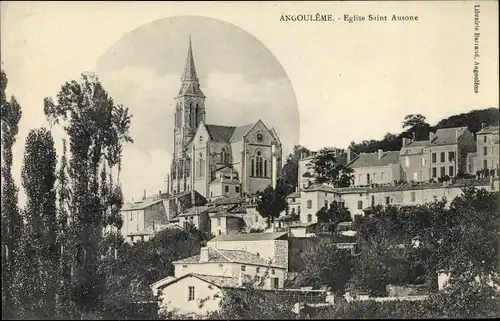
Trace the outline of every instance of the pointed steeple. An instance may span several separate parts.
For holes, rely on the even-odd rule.
[[[183,75],[181,79],[184,82],[198,82],[198,78],[197,75],[193,56],[192,49],[191,35],[189,35],[189,45],[186,63]]]

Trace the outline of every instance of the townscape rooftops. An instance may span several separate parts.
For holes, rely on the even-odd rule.
[[[207,206],[193,206],[182,213],[178,215],[179,217],[188,216],[192,216],[201,214],[206,212],[211,208]]]
[[[237,250],[217,249],[211,247],[207,247],[201,250],[207,249],[205,250],[208,251],[208,261],[200,261],[200,254],[181,260],[173,262],[173,264],[187,264],[210,263],[236,263],[253,265],[266,266],[272,266],[279,267],[274,265],[257,255],[246,251],[241,250]]]
[[[278,240],[286,237],[288,232],[278,232],[276,233],[251,233],[239,234],[219,235],[209,241],[208,243],[213,243],[221,241],[255,241],[274,240]]]
[[[370,153],[361,153],[356,160],[353,161],[350,166],[352,168],[358,168],[378,166],[386,166],[390,164],[397,164],[399,161],[399,155],[400,151],[386,151],[382,153],[381,158],[378,157],[378,152]]]
[[[237,204],[241,204],[245,202],[245,199],[239,196],[230,197],[224,196],[216,199],[211,202],[211,203],[215,205],[226,205]]]
[[[482,129],[475,134],[499,134],[499,128],[500,128],[497,124],[497,126],[489,126]]]
[[[140,201],[132,203],[127,203],[122,206],[121,211],[130,211],[141,210],[156,204],[162,202],[164,198],[160,198],[164,196],[163,195],[159,197],[160,196],[156,195],[144,199]]]
[[[431,146],[446,145],[458,144],[457,143],[459,138],[467,131],[467,127],[457,127],[455,128],[444,128],[438,129],[435,133],[433,138],[431,142]]]

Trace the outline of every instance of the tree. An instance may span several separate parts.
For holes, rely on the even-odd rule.
[[[295,145],[292,152],[288,157],[282,169],[282,179],[285,186],[286,192],[287,195],[291,194],[299,184],[298,180],[299,170],[299,161],[303,153],[309,156],[310,152],[308,149],[300,145]]]
[[[56,193],[55,189],[56,173],[56,153],[52,136],[48,130],[42,128],[30,131],[26,139],[24,159],[21,176],[27,199],[24,212],[25,226],[22,241],[22,266],[19,270],[21,277],[19,281],[21,286],[20,293],[23,299],[22,306],[30,316],[49,318],[55,314],[55,300],[57,289],[59,254],[57,243]]]
[[[404,117],[404,122],[403,120],[402,127],[403,129],[407,129],[418,128],[424,126],[425,123],[426,125],[426,117],[420,114],[411,114]]]
[[[5,72],[1,69],[1,127],[2,165],[1,169],[2,183],[2,195],[1,210],[2,242],[2,314],[9,318],[14,310],[12,292],[13,274],[18,256],[19,241],[21,237],[22,225],[22,221],[19,214],[18,203],[18,190],[14,182],[12,174],[13,155],[12,151],[18,132],[18,127],[22,114],[21,107],[13,96],[7,101],[5,92],[7,84],[7,78]]]
[[[337,201],[332,201],[327,208],[326,206],[322,207],[316,214],[319,222],[323,223],[327,223],[331,225],[330,231],[334,231],[338,224],[338,223],[352,221],[351,215],[349,211],[343,206],[341,206]]]
[[[105,282],[98,273],[99,257],[99,244],[102,239],[103,224],[110,223],[110,212],[120,204],[119,200],[112,200],[113,194],[103,191],[103,186],[111,184],[105,177],[110,177],[116,167],[118,175],[116,179],[118,183],[121,167],[122,145],[127,142],[134,142],[128,134],[131,120],[127,107],[116,105],[104,89],[96,76],[92,74],[82,74],[80,81],[66,82],[57,95],[57,104],[50,98],[44,99],[44,111],[50,123],[62,125],[68,136],[71,156],[69,163],[69,177],[71,193],[70,207],[73,230],[72,241],[74,262],[72,284],[72,299],[85,312],[91,312],[96,305]],[[102,199],[102,192],[108,197]],[[120,224],[118,219],[115,226]]]
[[[337,151],[332,148],[324,148],[318,151],[318,152],[307,167],[313,171],[314,182],[318,184],[329,183],[337,187],[345,187],[350,185],[352,178],[352,169],[346,166],[346,164],[339,164],[337,157]]]
[[[352,269],[350,253],[344,250],[338,250],[335,243],[327,239],[317,239],[314,243],[308,250],[301,253],[301,261],[305,264],[294,280],[293,284],[295,287],[308,286],[318,289],[324,287],[328,287],[337,294],[343,294],[345,289],[346,284],[350,278]]]
[[[257,210],[262,217],[267,218],[268,222],[273,223],[275,218],[279,217],[280,213],[286,210],[288,205],[286,200],[286,196],[285,189],[281,183],[278,183],[275,190],[270,185],[262,192],[257,192]]]

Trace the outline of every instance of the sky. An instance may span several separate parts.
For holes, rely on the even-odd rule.
[[[178,88],[185,60],[188,33],[192,35],[194,56],[202,90],[206,95],[207,123],[228,125],[249,123],[259,118],[278,131],[287,153],[296,142],[314,150],[326,146],[346,147],[351,141],[382,138],[386,132],[399,133],[404,115],[422,113],[432,125],[450,115],[498,105],[498,3],[493,1],[391,2],[210,3],[150,2],[1,2],[1,61],[9,79],[7,94],[16,96],[23,109],[18,140],[14,147],[14,176],[19,187],[25,137],[31,129],[47,125],[43,115],[43,97],[55,96],[63,82],[78,78],[83,71],[96,71],[105,87],[117,102],[130,107],[133,118],[131,133],[136,142],[124,148],[122,180],[126,200],[141,198],[144,188],[149,195],[165,188],[164,178],[171,160],[173,94]],[[344,14],[418,15],[419,21],[399,23],[385,22],[281,22],[281,14],[317,13],[342,18]],[[473,93],[474,4],[480,4],[480,92]],[[62,130],[53,129],[59,154]]]

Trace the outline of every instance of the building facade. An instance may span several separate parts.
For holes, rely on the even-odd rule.
[[[186,191],[195,190],[208,199],[224,196],[231,196],[245,194],[253,194],[264,189],[270,185],[275,186],[281,167],[282,149],[278,135],[273,128],[269,129],[261,120],[242,126],[230,126],[210,125],[206,124],[206,117],[205,96],[201,90],[194,62],[192,47],[190,40],[185,68],[181,80],[181,86],[175,100],[176,110],[175,114],[174,149],[167,190],[172,194]]]
[[[499,159],[500,155],[499,152],[500,148],[499,133],[499,126],[491,126],[489,127],[484,127],[476,133],[476,152],[469,153],[468,156],[467,172],[474,175],[479,171],[485,169],[494,171],[495,176],[499,176]]]
[[[354,186],[366,186],[374,184],[391,184],[396,181],[400,181],[402,177],[402,169],[400,163],[399,151],[388,151],[384,152],[381,148],[376,153],[362,153],[349,165],[353,169],[354,181]]]

